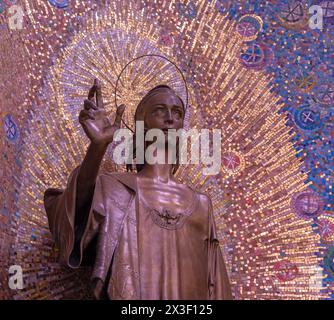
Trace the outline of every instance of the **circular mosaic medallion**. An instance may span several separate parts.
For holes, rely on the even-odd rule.
[[[313,191],[311,190],[307,190],[305,191],[299,192],[295,194],[292,198],[291,205],[293,210],[296,214],[302,218],[306,219],[313,218],[319,215],[323,212],[323,202],[319,195]]]
[[[19,136],[19,130],[17,125],[16,122],[11,115],[6,115],[3,122],[4,124],[4,130],[7,141],[12,142],[18,141],[17,140]]]
[[[275,276],[278,280],[283,282],[288,281],[290,281],[296,278],[298,274],[298,269],[296,265],[288,260],[281,260],[283,261],[279,261],[274,264],[274,270]]]
[[[303,72],[302,75],[298,76],[294,79],[294,85],[301,91],[306,93],[309,92],[315,87],[316,83],[316,79],[315,75],[309,73]]]
[[[334,84],[330,83],[323,83],[318,86],[315,91],[315,97],[317,101],[318,102],[324,105],[334,105]]]
[[[227,152],[223,152],[222,157],[222,167],[223,171],[230,174],[234,174],[239,172],[243,170],[245,167],[245,163],[243,155],[241,153],[234,151],[229,151]]]
[[[259,70],[262,69],[268,65],[269,65],[272,60],[273,55],[272,50],[263,44],[257,43],[248,43],[243,46],[241,51],[240,60],[241,64],[245,66],[246,68]]]
[[[264,50],[263,49],[261,45],[255,43],[245,47],[241,55],[241,60],[244,65],[248,67],[254,67],[259,65],[263,63],[265,56]]]
[[[307,9],[305,5],[299,0],[295,0],[289,1],[284,1],[280,2],[277,17],[283,27],[295,30],[299,30],[303,29],[307,27],[309,22],[309,17]]]
[[[237,25],[237,34],[245,41],[250,41],[255,40],[258,34],[262,29],[263,25],[263,21],[262,20],[259,16],[251,14],[248,14],[241,17]]]
[[[329,242],[334,241],[334,217],[332,216],[322,216],[318,218],[319,233],[324,242]]]
[[[319,129],[322,125],[320,113],[319,111],[308,107],[302,107],[299,109],[294,111],[294,121],[295,123],[300,129],[305,130],[311,131]]]

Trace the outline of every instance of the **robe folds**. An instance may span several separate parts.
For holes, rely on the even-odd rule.
[[[80,166],[70,174],[65,190],[52,188],[45,190],[44,203],[52,235],[59,249],[61,262],[72,268],[77,268],[83,265],[93,265],[92,281],[98,278],[103,284],[103,297],[107,299],[119,299],[126,300],[137,299],[160,300],[188,300],[232,299],[228,276],[217,236],[211,200],[207,195],[194,190],[193,200],[189,205],[186,215],[181,216],[177,223],[173,224],[145,206],[140,200],[135,173],[104,173],[98,175],[90,208],[86,208],[87,217],[79,226],[75,224],[77,178]]]

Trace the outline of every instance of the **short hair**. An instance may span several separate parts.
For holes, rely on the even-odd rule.
[[[173,89],[169,86],[164,84],[160,84],[150,90],[142,99],[138,105],[135,112],[135,122],[137,119],[138,115],[143,114],[144,110],[144,106],[147,99],[151,97],[153,93],[162,89],[166,89],[172,91],[175,96],[180,100],[184,111],[185,111],[185,106],[183,101],[181,97],[176,93],[174,89]]]

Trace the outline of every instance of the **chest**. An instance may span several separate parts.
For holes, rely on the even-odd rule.
[[[167,210],[174,212],[180,212],[186,210],[194,199],[194,193],[187,186],[177,185],[172,185],[153,183],[141,183],[138,191],[139,201],[143,203],[150,208],[154,208],[160,211]]]

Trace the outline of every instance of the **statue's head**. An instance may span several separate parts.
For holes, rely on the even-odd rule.
[[[142,99],[136,108],[135,117],[135,121],[144,121],[144,128],[145,132],[151,129],[160,129],[165,132],[166,137],[167,135],[168,129],[175,129],[177,130],[183,128],[185,113],[185,106],[183,101],[172,88],[166,85],[158,85],[149,91]],[[136,165],[138,173],[143,167],[143,165]],[[178,163],[174,168],[173,172],[175,172],[178,166]],[[127,169],[130,171],[131,165],[127,165]],[[136,154],[136,150],[134,148],[134,155]]]
[[[184,103],[180,97],[176,93],[173,89],[166,85],[159,85],[150,90],[142,99],[137,107],[135,114],[135,121],[141,120],[144,121],[144,126],[146,130],[153,129],[159,129],[163,130],[174,129],[179,130],[177,129],[183,128],[183,124],[185,113],[185,108]]]

